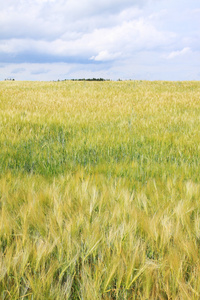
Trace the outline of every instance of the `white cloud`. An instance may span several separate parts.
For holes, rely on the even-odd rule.
[[[168,59],[172,59],[176,57],[183,56],[186,54],[190,53],[191,51],[190,47],[186,47],[181,50],[173,51],[168,55],[165,57]]]
[[[121,53],[122,52],[113,53],[109,53],[109,52],[105,50],[105,51],[98,52],[100,53],[96,56],[92,56],[90,59],[92,60],[99,61],[106,61],[113,60],[119,57],[120,57]]]
[[[59,36],[74,29],[80,32],[87,31],[91,23],[96,27],[96,23],[94,19],[98,20],[99,25],[103,26],[103,23],[106,23],[106,19],[113,15],[120,14],[123,10],[130,9],[136,5],[141,7],[141,3],[147,2],[149,0],[103,0],[99,1],[93,0],[59,0],[55,1],[45,0],[22,0],[18,1],[14,0],[8,0],[4,1],[1,1],[0,22],[0,33],[1,37],[19,38],[23,37],[28,38],[41,38],[46,39],[55,38],[55,35]]]
[[[174,39],[174,34],[167,32],[161,32],[157,29],[148,21],[140,17],[139,19],[127,22],[123,22],[119,25],[112,27],[95,29],[91,32],[76,36],[75,34],[71,40],[66,37],[53,40],[54,41],[29,39],[16,39],[4,40],[0,42],[0,51],[7,53],[11,53],[15,54],[24,53],[30,55],[30,53],[40,53],[62,58],[62,57],[79,56],[89,60],[90,58],[96,61],[101,61],[117,59],[119,57],[126,57],[132,55],[133,51],[138,51],[143,48],[152,49],[158,47],[162,47]]]

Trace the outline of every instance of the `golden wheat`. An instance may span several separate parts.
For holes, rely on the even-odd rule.
[[[0,295],[1,299],[200,299],[200,271],[199,254],[200,232],[200,167],[199,163],[200,127],[200,82],[147,82],[143,81],[109,82],[67,82],[0,82],[0,89]]]

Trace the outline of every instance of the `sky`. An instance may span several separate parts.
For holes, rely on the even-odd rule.
[[[101,78],[116,80],[120,79],[145,80],[200,80],[200,0],[194,0],[16,0],[0,0],[0,80],[11,78],[18,80],[60,80],[76,78]]]

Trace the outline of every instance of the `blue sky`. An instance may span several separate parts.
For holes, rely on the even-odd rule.
[[[194,0],[80,0],[0,0],[0,80],[7,78],[14,78],[18,80],[51,80],[77,78],[88,78],[99,77],[115,79],[178,80],[200,80],[200,0]]]

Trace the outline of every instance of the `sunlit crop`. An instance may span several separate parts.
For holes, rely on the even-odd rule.
[[[8,82],[0,82],[0,299],[124,299],[200,299],[200,134],[200,82],[148,82],[144,81],[104,82]]]

